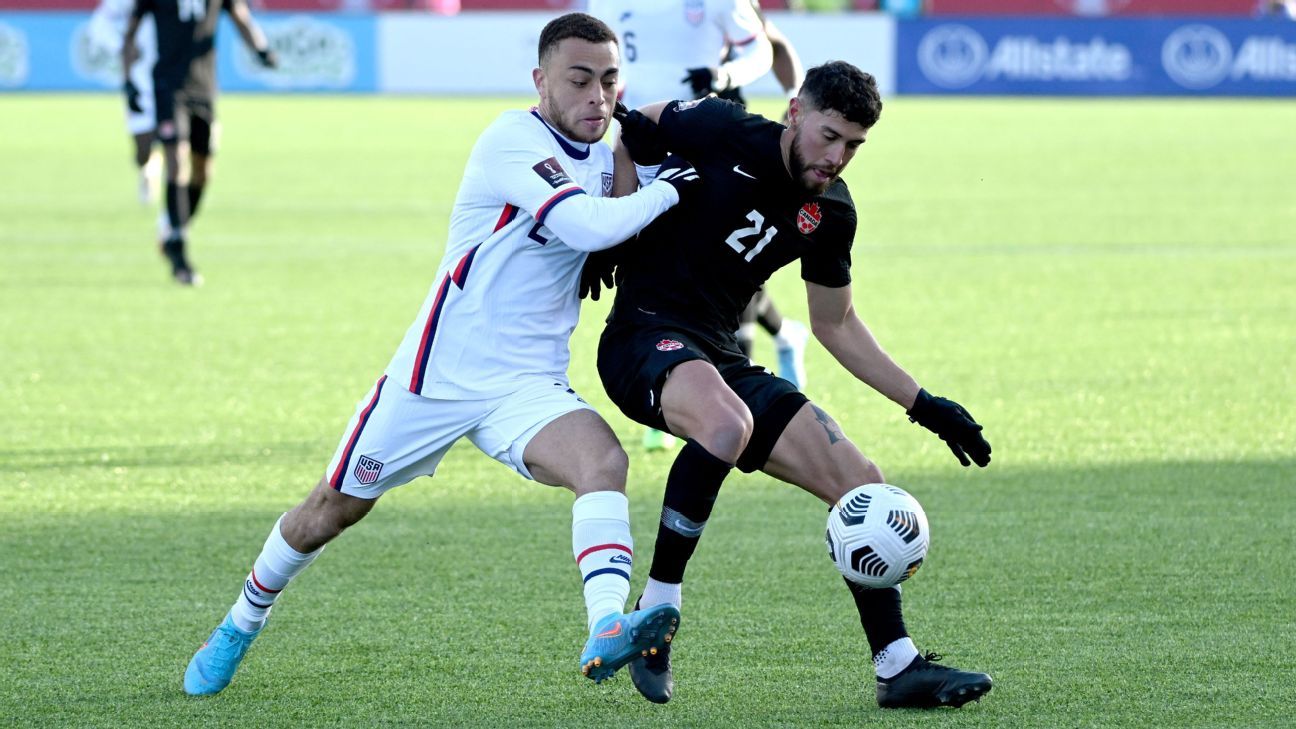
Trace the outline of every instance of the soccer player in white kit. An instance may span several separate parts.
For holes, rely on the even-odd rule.
[[[141,204],[150,204],[156,200],[160,183],[161,157],[154,153],[156,122],[152,70],[157,58],[156,36],[152,17],[141,20],[136,40],[140,54],[131,66],[128,75],[129,82],[125,87],[126,127],[134,142],[135,152],[134,158],[139,174],[138,193]],[[124,34],[135,0],[102,0],[92,15],[88,27],[88,38],[95,48],[113,58],[120,57]]]
[[[535,110],[505,112],[483,132],[471,153],[451,216],[449,241],[428,297],[384,374],[360,403],[321,481],[304,501],[276,522],[232,609],[189,663],[183,685],[189,694],[212,694],[224,689],[287,583],[315,559],[328,541],[362,518],[386,490],[432,473],[451,445],[464,436],[485,453],[527,478],[574,491],[572,548],[583,582],[589,637],[579,662],[583,674],[600,682],[633,658],[659,651],[672,639],[680,615],[673,606],[661,605],[623,615],[633,558],[625,485],[628,459],[608,425],[567,384],[568,341],[578,317],[577,281],[587,253],[623,242],[679,201],[680,190],[696,182],[697,174],[688,168],[669,169],[633,196],[610,198],[614,158],[602,139],[611,120],[619,62],[617,38],[605,24],[588,15],[571,13],[548,23],[539,39],[539,66],[532,74],[541,101]]]

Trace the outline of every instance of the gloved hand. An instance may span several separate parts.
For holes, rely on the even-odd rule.
[[[980,467],[985,467],[990,462],[991,446],[981,434],[982,428],[963,407],[956,402],[942,397],[933,396],[924,389],[920,389],[914,404],[907,412],[909,419],[937,434],[947,445],[962,465],[970,466],[969,458]]]
[[[682,157],[678,155],[670,155],[663,161],[655,181],[664,181],[675,187],[680,199],[681,204],[691,195],[696,195],[701,185],[700,177],[696,169]]]
[[[730,79],[727,73],[721,68],[700,67],[686,70],[686,76],[680,80],[691,87],[695,98],[702,98],[713,92],[726,91],[730,86]]]
[[[666,156],[668,151],[660,139],[657,124],[638,111],[629,109],[619,100],[614,107],[613,118],[617,120],[621,126],[621,141],[630,153],[632,159],[637,165],[658,165]]]
[[[129,110],[134,113],[142,113],[143,109],[140,102],[140,91],[133,81],[128,79],[123,83],[123,89]]]
[[[614,247],[591,253],[587,258],[580,276],[579,291],[579,298],[583,299],[588,298],[598,302],[602,288],[612,289],[616,281],[616,270],[619,259],[618,250],[621,246]]]
[[[267,48],[256,49],[255,54],[260,64],[264,67],[270,69],[278,69],[278,59],[273,49],[266,47]]]

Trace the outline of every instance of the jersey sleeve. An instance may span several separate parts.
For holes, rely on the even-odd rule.
[[[716,147],[725,137],[726,133],[733,134],[733,125],[747,114],[738,104],[712,97],[699,100],[691,101],[673,101],[667,104],[661,113],[658,124],[659,134],[670,150],[690,159]]]
[[[574,196],[585,194],[585,190],[570,177],[556,158],[551,147],[541,135],[547,132],[543,128],[496,122],[484,132],[478,143],[482,165],[490,188],[502,200],[527,212],[538,222],[543,224],[551,210],[559,203]]]
[[[679,201],[678,191],[667,182],[657,181],[631,195],[614,199],[589,194],[564,171],[543,134],[549,133],[541,126],[496,123],[482,135],[477,152],[489,186],[499,199],[525,211],[573,249],[585,251],[601,250],[615,245],[636,234],[657,217]]]
[[[832,288],[839,288],[851,283],[851,249],[857,225],[857,219],[854,209],[835,206],[828,208],[825,218],[817,230],[812,234],[814,244],[801,258],[801,276],[804,281]]]
[[[750,0],[720,0],[716,9],[715,19],[730,44],[740,46],[751,42],[764,34],[764,25]]]

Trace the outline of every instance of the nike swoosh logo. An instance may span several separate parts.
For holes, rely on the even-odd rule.
[[[612,629],[611,628],[595,636],[598,638],[611,638],[619,636],[622,631],[622,623],[618,620]]]
[[[746,172],[741,169],[740,165],[736,165],[733,167],[733,171],[738,174],[753,180],[757,179],[752,175]]]
[[[674,522],[672,529],[685,536],[692,537],[698,537],[703,531],[703,526],[690,526],[682,520],[677,518]]]

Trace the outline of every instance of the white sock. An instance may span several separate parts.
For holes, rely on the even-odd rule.
[[[270,609],[290,580],[305,569],[322,551],[324,546],[310,553],[301,553],[292,548],[283,538],[281,532],[282,516],[275,524],[245,582],[243,590],[230,612],[231,617],[236,627],[245,632],[256,632],[264,625]]]
[[[572,538],[573,553],[584,582],[583,590],[587,611],[587,626],[591,631],[596,622],[610,613],[623,613],[628,595],[633,561],[633,544],[630,530],[627,497],[622,493],[614,491],[599,491],[586,494],[576,499],[573,505]]]
[[[910,637],[895,640],[873,658],[877,678],[886,679],[892,678],[908,667],[918,653],[917,649]]]
[[[645,608],[667,603],[679,609],[682,604],[682,583],[667,583],[658,581],[650,577],[647,582],[639,602],[639,608]]]

